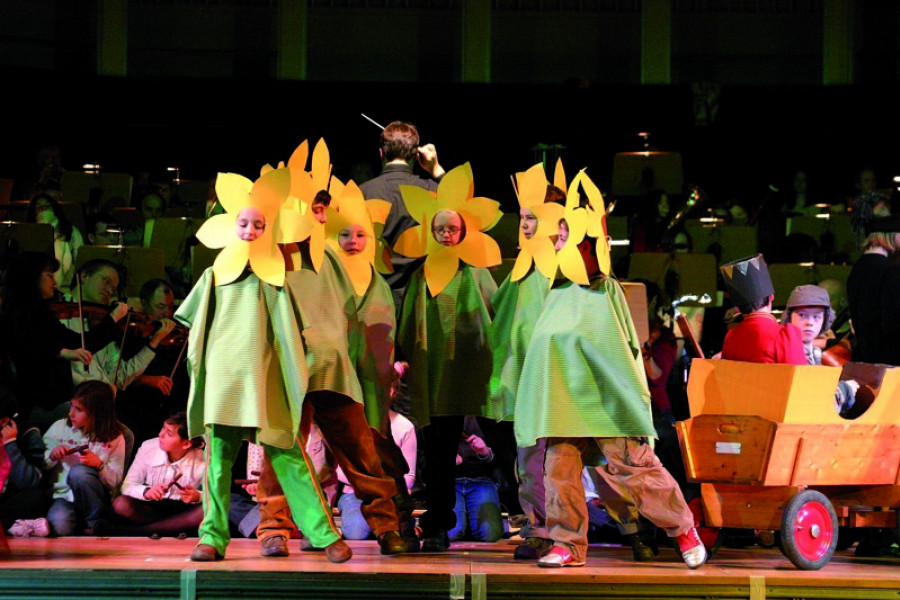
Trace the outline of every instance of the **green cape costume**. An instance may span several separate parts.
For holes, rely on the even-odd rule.
[[[299,243],[298,247],[302,264],[285,274],[285,283],[292,291],[299,309],[301,333],[305,349],[309,378],[307,391],[327,390],[342,394],[357,402],[363,403],[363,394],[354,365],[351,360],[348,338],[348,318],[357,311],[354,289],[333,249],[326,245],[324,258],[318,274],[313,268],[309,255],[309,243]]]
[[[290,289],[276,287],[263,282],[249,270],[232,283],[215,287],[212,268],[205,271],[175,314],[174,318],[192,329],[188,344],[187,361],[191,382],[188,406],[188,430],[191,437],[203,435],[208,423],[256,430],[256,435],[247,435],[252,441],[282,448],[291,448],[295,441],[307,379],[306,364],[297,321],[297,306]]]
[[[428,292],[423,267],[414,272],[406,292],[397,343],[410,364],[409,389],[412,406],[412,416],[419,428],[428,425],[432,416],[481,415],[487,399],[492,360],[487,334],[490,323],[490,299],[498,289],[488,269],[463,264],[443,291],[433,296]]]
[[[495,315],[489,330],[490,345],[493,350],[493,367],[490,383],[490,394],[484,416],[497,420],[513,420],[519,383],[527,349],[535,326],[543,308],[544,302],[549,292],[549,281],[539,270],[533,269],[519,281],[512,281],[508,275],[491,300]]]
[[[515,433],[519,447],[532,446],[539,437],[655,437],[650,408],[650,399],[637,336],[621,286],[612,278],[605,277],[592,283],[589,289],[568,281],[550,291],[541,315],[535,326],[520,380],[515,415]]]
[[[394,340],[396,324],[395,308],[391,289],[383,277],[373,269],[372,278],[369,286],[364,295],[356,297],[357,311],[350,315],[349,334],[350,358],[356,368],[363,394],[366,416],[369,426],[387,438],[391,435],[388,411],[390,407],[390,391],[393,375],[394,349]]]

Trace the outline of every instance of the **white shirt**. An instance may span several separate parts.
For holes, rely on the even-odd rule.
[[[179,472],[178,485],[200,489],[205,478],[206,466],[202,451],[198,448],[191,449],[180,459],[171,463],[166,453],[160,449],[158,437],[144,442],[139,449],[122,485],[122,494],[138,499],[145,500],[144,492],[154,485],[171,483]],[[178,487],[173,485],[163,498],[181,501]]]
[[[99,471],[100,479],[113,496],[117,495],[119,485],[122,481],[125,459],[125,441],[121,434],[110,443],[92,441],[79,429],[74,428],[67,424],[66,419],[60,419],[50,427],[43,437],[45,448],[44,462],[49,474],[54,499],[59,498],[74,501],[74,495],[66,482],[71,466],[80,463],[79,453],[70,454],[57,461],[50,460],[50,454],[53,449],[61,445],[72,448],[88,443],[88,449],[100,459],[103,466]]]

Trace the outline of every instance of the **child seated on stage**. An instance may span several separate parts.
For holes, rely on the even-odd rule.
[[[781,320],[782,324],[790,323],[801,331],[804,351],[808,365],[822,365],[822,350],[813,342],[829,330],[835,318],[835,313],[830,304],[828,293],[824,288],[814,285],[804,285],[794,288],[789,298]],[[855,395],[860,386],[856,380],[844,380],[839,382],[835,395],[835,408],[842,416],[847,415],[855,403]]]
[[[798,365],[807,365],[800,330],[791,325],[780,325],[772,313],[774,290],[762,253],[723,265],[719,268],[734,304],[743,316],[741,323],[726,334],[721,355],[723,359],[763,363],[782,363]]]
[[[201,438],[188,438],[187,419],[184,411],[178,411],[165,421],[158,437],[144,442],[138,451],[122,485],[122,494],[113,502],[113,510],[119,521],[115,526],[117,533],[125,535],[142,535],[146,534],[167,535],[195,535],[203,516],[200,493],[198,489],[205,477],[206,467],[201,448]]]
[[[96,522],[109,519],[111,496],[116,493],[123,477],[125,458],[124,426],[117,420],[115,412],[115,396],[112,386],[104,382],[93,380],[84,382],[76,387],[72,398],[68,418],[59,420],[50,427],[44,436],[45,452],[45,467],[48,471],[54,499],[47,516],[53,532],[61,537],[83,532],[90,535]]]
[[[6,386],[0,386],[0,441],[10,461],[9,473],[0,493],[0,520],[4,529],[16,537],[28,537],[33,536],[46,537],[50,533],[48,521],[44,518],[48,505],[46,490],[39,486],[43,475],[43,460],[45,448],[39,430],[35,427],[21,426],[17,423],[18,403],[16,398]]]
[[[492,448],[485,443],[483,434],[477,419],[468,415],[465,419],[461,438],[459,442],[456,460],[456,504],[454,508],[457,523],[448,533],[451,542],[467,539],[485,542],[493,542],[499,540],[504,532],[502,513],[498,491],[498,486],[494,474],[498,466]]]

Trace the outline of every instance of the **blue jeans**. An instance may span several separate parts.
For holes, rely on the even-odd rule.
[[[54,533],[58,536],[67,536],[75,534],[79,523],[83,522],[86,527],[92,527],[97,520],[109,518],[110,508],[110,494],[100,479],[98,469],[80,464],[72,466],[67,477],[67,483],[74,496],[74,503],[59,497],[55,499],[49,510],[47,517]]]
[[[371,536],[372,531],[362,514],[361,510],[362,500],[358,499],[354,494],[345,492],[339,498],[337,504],[340,511],[341,521],[341,530],[344,538],[350,540],[363,540],[367,539]]]
[[[457,478],[456,483],[456,503],[454,509],[456,516],[456,525],[448,534],[451,540],[456,541],[463,539],[469,534],[475,541],[493,542],[499,540],[502,536],[504,531],[497,488],[497,484],[488,478]]]

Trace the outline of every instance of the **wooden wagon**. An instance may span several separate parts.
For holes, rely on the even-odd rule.
[[[780,531],[782,552],[800,569],[819,569],[831,559],[837,545],[839,527],[896,527],[900,493],[900,369],[852,362],[842,367],[776,365],[702,359],[693,361],[687,392],[693,418],[678,423],[677,429],[688,480],[700,483],[703,516],[708,526]],[[834,392],[840,379],[854,379],[861,385],[853,411],[845,419],[835,411]]]

